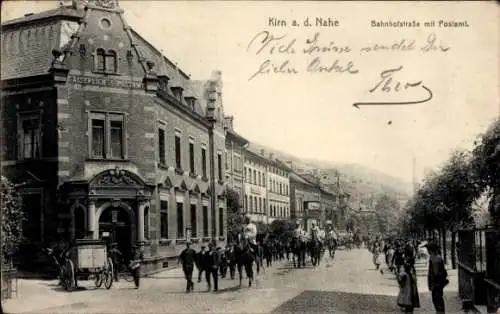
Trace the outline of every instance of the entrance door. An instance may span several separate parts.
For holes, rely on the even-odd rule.
[[[119,207],[110,207],[103,211],[100,217],[99,222],[99,227],[100,237],[105,232],[109,233],[110,238],[112,242],[117,243],[118,249],[123,255],[123,256],[127,262],[130,259],[132,243],[133,242],[130,218],[127,212],[123,208]]]

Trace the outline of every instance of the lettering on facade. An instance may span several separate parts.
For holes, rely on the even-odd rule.
[[[319,210],[320,208],[320,203],[318,202],[307,202],[307,207],[305,207],[309,210]]]
[[[83,85],[91,85],[98,86],[119,88],[128,89],[144,89],[143,83],[138,81],[131,81],[119,80],[112,78],[107,78],[88,76],[81,76],[69,75],[69,83]]]
[[[260,189],[255,187],[250,187],[250,190],[252,194],[261,195]]]

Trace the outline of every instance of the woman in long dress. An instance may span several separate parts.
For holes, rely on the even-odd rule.
[[[413,313],[414,309],[420,307],[419,294],[418,295],[417,279],[415,269],[407,263],[401,266],[398,275],[398,281],[400,289],[397,299],[397,305],[404,309],[405,313]]]

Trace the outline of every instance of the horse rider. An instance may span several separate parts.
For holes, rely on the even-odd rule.
[[[257,253],[257,244],[256,240],[257,232],[257,228],[255,224],[251,221],[250,217],[246,216],[245,218],[244,237],[246,243],[249,247],[250,251],[254,253]]]
[[[299,222],[296,222],[296,227],[294,231],[294,237],[298,239],[303,236],[303,230]]]
[[[310,232],[311,238],[311,240],[318,240],[319,242],[319,235],[320,231],[319,227],[317,227],[315,223],[312,223],[311,234]]]

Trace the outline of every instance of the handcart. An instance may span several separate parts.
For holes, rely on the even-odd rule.
[[[113,283],[113,273],[114,275],[112,259],[107,256],[107,249],[106,244],[103,240],[78,239],[69,252],[69,258],[66,259],[65,274],[63,282],[63,285],[67,291],[71,291],[77,287],[78,279],[84,278],[88,280],[93,278],[97,288],[101,287],[104,282],[105,289],[110,289]]]

